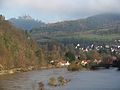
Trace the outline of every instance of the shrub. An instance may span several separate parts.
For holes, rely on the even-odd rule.
[[[64,84],[65,86],[66,81],[64,77],[63,76],[59,76],[58,79],[59,84],[63,86]]]
[[[49,80],[48,85],[53,86],[57,86],[57,79],[55,77],[51,77]]]
[[[39,84],[39,90],[45,90],[44,85],[44,83],[42,82],[37,83]]]
[[[67,69],[69,70],[67,71],[77,71],[81,69],[82,68],[80,64],[75,62],[74,62],[70,64]]]

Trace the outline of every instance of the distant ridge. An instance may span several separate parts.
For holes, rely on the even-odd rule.
[[[98,14],[100,15],[96,15],[83,19],[74,20],[59,22],[47,24],[46,25],[45,27],[41,27],[36,29],[32,29],[31,33],[32,37],[38,41],[49,41],[53,39],[56,40],[61,41],[65,43],[81,42],[82,40],[82,43],[85,42],[85,39],[88,43],[89,41],[92,42],[99,41],[99,42],[103,41],[107,42],[109,41],[113,41],[120,38],[120,14]]]

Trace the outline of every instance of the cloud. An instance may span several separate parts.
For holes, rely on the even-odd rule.
[[[3,4],[3,0],[0,0],[0,6],[1,8]]]
[[[97,12],[102,11],[100,12],[104,11],[102,12],[107,11],[112,11],[116,10],[115,11],[119,10],[119,6],[120,0],[88,0],[90,1],[86,0],[10,0],[12,1],[11,4],[9,2],[8,4],[12,6],[17,5],[20,7],[23,7],[30,8],[44,12],[49,12],[53,11],[59,13],[66,13],[79,12],[83,11],[86,12],[90,12],[97,11],[95,12],[99,11]]]
[[[111,12],[120,13],[120,5],[119,7],[120,0],[1,0],[5,3],[2,3],[2,8],[0,10],[4,9],[8,9],[9,10],[10,8],[11,13],[24,13],[28,12],[34,15],[35,15],[35,13],[40,15],[41,17],[41,15],[47,17],[47,15],[50,15],[53,19],[54,17],[57,18],[55,17],[62,18],[75,18],[87,16],[100,13],[104,13],[109,12],[109,13]],[[38,16],[37,14],[36,16]]]

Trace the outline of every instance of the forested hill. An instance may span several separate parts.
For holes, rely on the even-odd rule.
[[[41,40],[55,39],[60,40],[67,39],[71,38],[77,40],[84,39],[88,40],[86,39],[92,39],[94,41],[96,38],[96,41],[100,39],[101,40],[106,40],[106,42],[109,38],[109,40],[113,40],[117,38],[119,38],[120,34],[120,14],[99,14],[101,15],[97,15],[89,17],[88,18],[75,20],[67,21],[60,22],[48,24],[44,27],[42,27],[38,29],[32,29],[31,32],[32,36],[39,41],[40,41],[42,37],[43,39]]]
[[[18,28],[21,28],[25,30],[31,30],[33,28],[37,28],[45,26],[45,23],[42,22],[34,19],[30,16],[28,15],[23,16],[18,18],[12,18],[8,20],[11,22],[12,22],[12,24]]]
[[[11,23],[5,20],[4,16],[0,15],[0,70],[3,69],[3,70],[6,69],[18,68],[23,67],[27,67],[33,65],[35,65],[36,61],[35,53],[34,53],[36,49],[36,45],[34,41],[30,38],[29,34],[28,34],[24,31],[18,29],[11,25]]]
[[[89,17],[85,19],[80,19],[76,20],[66,21],[54,23],[47,24],[43,29],[43,27],[38,29],[42,30],[46,30],[50,31],[48,30],[55,31],[59,31],[57,30],[64,31],[84,31],[93,30],[104,29],[102,28],[106,29],[110,29],[108,28],[114,29],[112,28],[117,28],[117,26],[120,26],[120,14],[99,14],[101,15],[97,15]]]

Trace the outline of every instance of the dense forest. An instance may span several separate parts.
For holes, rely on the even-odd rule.
[[[35,52],[37,48],[36,44],[31,38],[28,33],[22,30],[18,29],[11,25],[11,23],[9,21],[5,20],[5,17],[1,15],[0,18],[0,69],[10,69],[14,68],[27,67],[33,65],[35,65],[37,63],[36,59]]]

